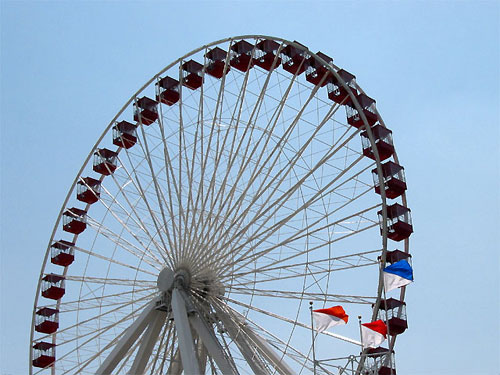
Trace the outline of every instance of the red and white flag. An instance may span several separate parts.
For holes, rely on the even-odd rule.
[[[374,348],[379,347],[382,342],[386,339],[387,335],[387,326],[382,320],[378,320],[373,322],[361,324],[361,339],[363,348]]]
[[[348,317],[344,310],[341,306],[335,306],[330,308],[314,310],[312,312],[317,332],[322,332],[327,329],[333,326],[340,325],[345,325],[348,321]]]

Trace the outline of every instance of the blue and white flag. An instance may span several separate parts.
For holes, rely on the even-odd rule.
[[[413,271],[407,260],[401,260],[383,269],[384,283],[385,292],[407,285],[413,281]]]

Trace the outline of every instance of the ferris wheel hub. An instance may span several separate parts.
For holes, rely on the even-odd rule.
[[[185,268],[181,268],[177,270],[176,271],[174,275],[174,286],[179,286],[184,288],[188,288],[190,286],[191,282],[191,276],[190,272],[186,269]]]
[[[157,281],[157,286],[160,291],[165,292],[169,291],[173,286],[174,282],[174,273],[170,268],[166,267],[159,273]]]
[[[158,289],[162,292],[167,292],[178,286],[184,288],[188,288],[191,283],[191,276],[188,270],[181,268],[175,271],[175,272],[168,267],[166,267],[158,274],[157,285]]]

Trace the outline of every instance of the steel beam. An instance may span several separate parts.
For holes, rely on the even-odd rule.
[[[200,372],[201,374],[205,374],[207,361],[207,350],[202,341],[199,339],[197,343],[197,353],[199,361]]]
[[[238,326],[232,319],[229,315],[223,312],[219,309],[217,309],[217,313],[229,335],[238,347],[245,360],[251,368],[254,374],[259,375],[266,375],[270,371],[267,371],[265,365],[252,348],[245,338],[242,330]]]
[[[139,316],[125,332],[114,348],[98,369],[95,375],[110,375],[118,364],[124,357],[132,345],[139,337],[146,327],[151,321],[154,315],[157,311],[155,310],[156,300],[154,300],[148,304]]]
[[[189,319],[193,327],[196,331],[211,357],[215,360],[220,371],[225,375],[238,375],[234,368],[228,360],[222,347],[215,336],[214,332],[209,330],[204,322],[198,315],[192,315]]]
[[[257,351],[268,360],[277,371],[279,373],[282,375],[293,375],[293,370],[285,363],[281,357],[277,355],[275,351],[267,341],[256,333],[248,326],[241,326],[241,328],[245,334],[249,337],[256,347]]]
[[[147,328],[142,338],[141,345],[135,357],[133,364],[129,371],[129,375],[140,375],[144,374],[145,369],[149,359],[150,359],[153,349],[156,343],[161,330],[163,328],[166,318],[167,314],[162,311],[155,310],[155,313],[152,321]]]
[[[185,301],[177,287],[173,289],[172,294],[171,306],[179,344],[180,353],[185,375],[199,375],[200,371],[197,358],[188,318]]]

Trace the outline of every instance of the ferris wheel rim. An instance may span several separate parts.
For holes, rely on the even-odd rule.
[[[74,194],[77,182],[82,178],[85,168],[89,165],[90,159],[112,127],[124,112],[143,91],[158,79],[161,75],[187,58],[201,51],[206,50],[211,47],[227,42],[231,43],[236,40],[241,40],[252,39],[256,40],[264,38],[279,41],[288,45],[293,45],[297,47],[304,48],[302,45],[279,38],[272,37],[261,35],[245,35],[226,38],[207,44],[192,51],[168,65],[156,74],[138,90],[120,110],[103,132],[89,153],[71,186],[60,211],[51,235],[50,239],[42,266],[37,289],[33,311],[33,319],[31,327],[31,338],[30,342],[33,343],[35,314],[40,296],[41,280],[44,275],[50,253],[51,244],[55,241],[55,235],[60,224],[63,214],[72,194]],[[338,80],[345,85],[352,100],[359,112],[365,124],[368,123],[355,96],[342,79]],[[380,186],[384,187],[384,182],[381,175],[380,166],[381,162],[375,147],[376,163],[379,175]],[[387,228],[383,228],[383,258],[385,262],[385,254],[387,250]],[[384,211],[384,219],[386,216],[386,208],[387,204],[385,196],[384,189],[381,189],[382,207]],[[333,74],[340,78],[335,69],[336,65],[327,66]],[[365,126],[372,143],[374,143],[371,134],[370,126]],[[309,54],[324,62],[321,57],[306,49]],[[381,298],[381,289],[379,281],[379,293],[377,297],[378,302]],[[408,252],[408,240],[405,240],[405,252]],[[406,196],[404,192],[402,196],[404,205],[406,205]],[[401,299],[404,300],[404,288],[401,289]],[[30,352],[30,374],[32,370],[31,363],[31,349]],[[77,233],[73,238],[75,244],[78,237]],[[379,119],[383,126],[383,121],[381,117],[377,112]],[[396,152],[394,152],[394,160],[398,161]],[[66,267],[62,276],[66,276]],[[360,92],[363,92],[357,84],[356,85]],[[88,210],[90,203],[84,208]],[[104,180],[104,174],[99,180]],[[391,348],[395,344],[391,343]]]

